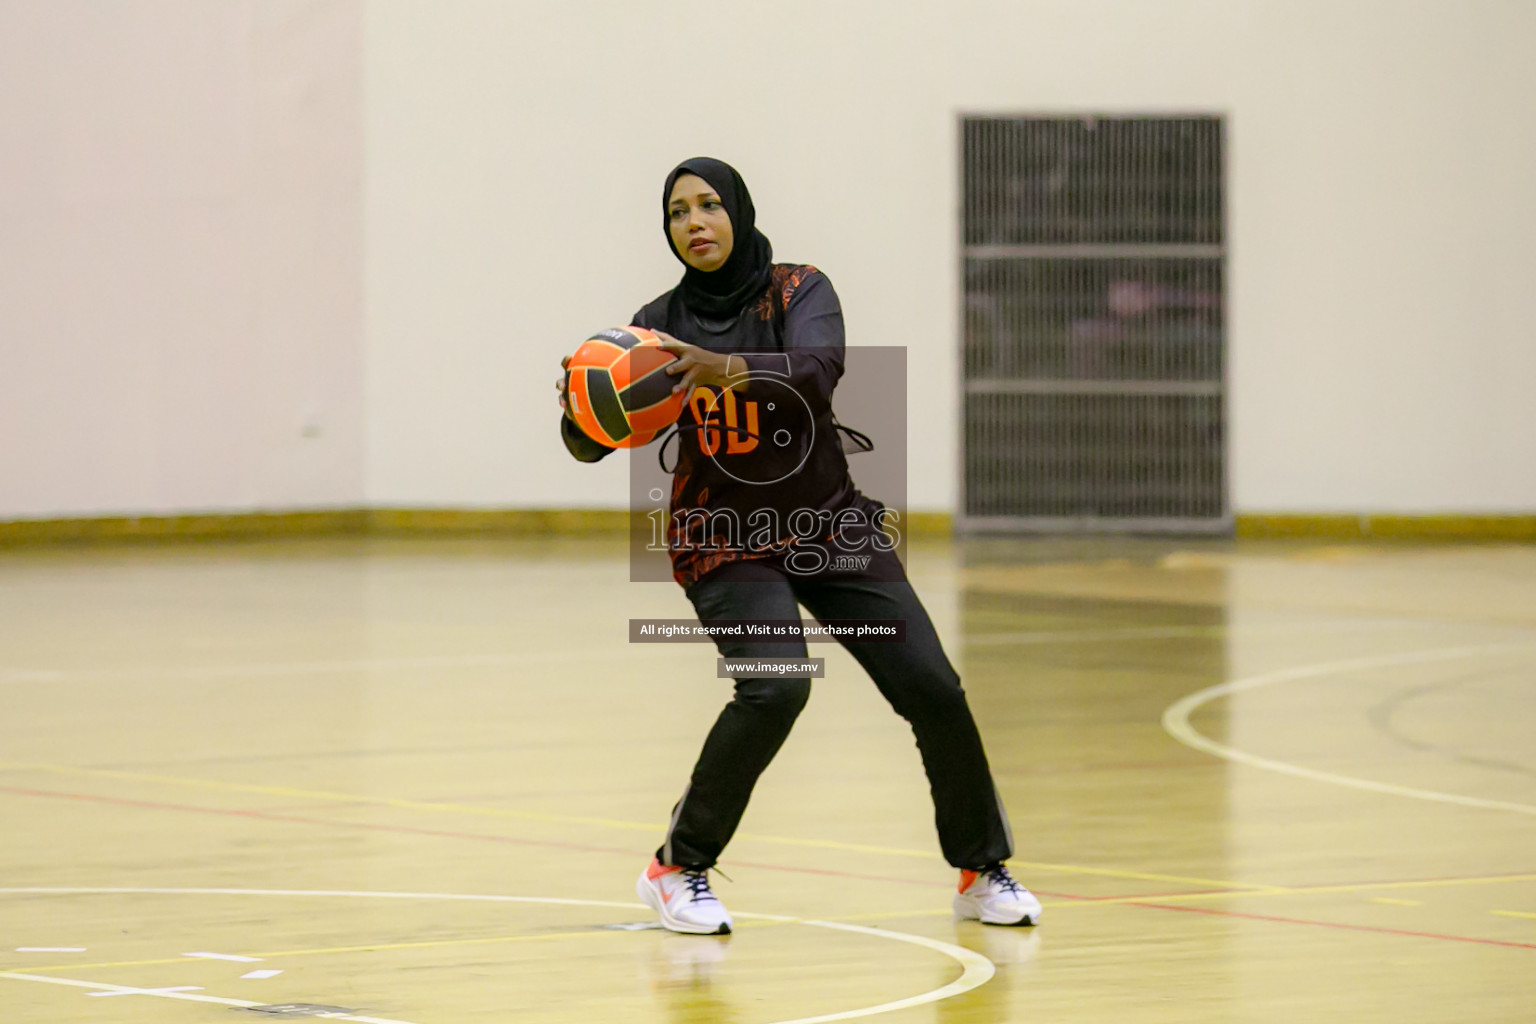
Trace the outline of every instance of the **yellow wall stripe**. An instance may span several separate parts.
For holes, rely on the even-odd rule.
[[[51,519],[0,521],[0,547],[37,544],[344,535],[442,535],[465,534],[554,535],[624,534],[632,527],[630,513],[623,509],[506,509],[384,508],[205,514],[163,516]],[[908,536],[939,536],[951,533],[952,519],[947,513],[909,512],[903,516]],[[637,525],[647,529],[647,520],[637,519]]]
[[[43,519],[0,521],[0,547],[53,543],[349,535],[441,535],[464,534],[547,535],[623,534],[631,528],[630,514],[624,509],[571,509],[355,508],[272,512],[221,513],[162,516]],[[1235,515],[1234,533],[1238,539],[1284,539],[1536,542],[1536,515],[1321,515],[1264,513]],[[909,511],[903,517],[907,537],[946,537],[953,532],[953,518],[949,513]]]
[[[1295,538],[1348,540],[1488,541],[1536,542],[1536,515],[1370,515],[1239,514],[1235,518],[1235,535],[1241,539],[1272,539]]]

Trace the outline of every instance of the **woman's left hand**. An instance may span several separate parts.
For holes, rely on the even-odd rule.
[[[730,387],[733,382],[733,369],[736,384],[746,369],[744,361],[728,354],[715,353],[708,350],[682,341],[660,331],[654,331],[661,340],[660,347],[675,354],[678,358],[665,368],[669,375],[682,375],[682,379],[674,386],[673,391],[691,395],[694,388],[699,386]]]

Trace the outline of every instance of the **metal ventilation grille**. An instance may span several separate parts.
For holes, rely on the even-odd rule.
[[[964,122],[964,528],[1218,530],[1228,526],[1224,473],[1223,288],[1221,123],[1218,119],[972,118]]]

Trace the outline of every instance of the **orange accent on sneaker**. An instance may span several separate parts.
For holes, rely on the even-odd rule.
[[[960,873],[960,878],[958,890],[962,895],[980,876],[980,872],[962,869]]]
[[[660,864],[659,859],[654,858],[651,864],[646,871],[646,876],[649,881],[655,882],[661,877],[669,873],[681,870],[679,867]],[[658,884],[656,888],[664,904],[669,904],[673,895],[663,886]]]

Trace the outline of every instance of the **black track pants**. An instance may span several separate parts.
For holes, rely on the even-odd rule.
[[[942,853],[952,866],[974,869],[1008,858],[1012,852],[1011,834],[965,694],[927,614],[893,554],[883,552],[872,572],[803,578],[757,561],[731,562],[693,584],[686,592],[700,619],[800,619],[799,603],[818,619],[905,619],[905,643],[843,641],[896,711],[911,724],[931,787]],[[712,866],[736,830],[757,779],[780,748],[811,692],[809,678],[743,678],[736,681],[734,694],[709,733],[684,795],[676,804],[659,857],[663,863],[694,867]],[[717,637],[720,655],[733,658],[808,656],[804,640],[775,641]]]

